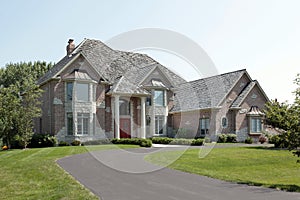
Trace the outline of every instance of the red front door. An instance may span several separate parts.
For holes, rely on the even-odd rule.
[[[130,123],[130,118],[120,118],[120,138],[131,138],[131,134],[130,132],[131,128]]]

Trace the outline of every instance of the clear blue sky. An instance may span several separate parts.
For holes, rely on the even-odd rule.
[[[267,94],[272,99],[277,98],[281,101],[288,100],[292,101],[293,97],[291,93],[295,88],[293,81],[297,73],[300,73],[300,1],[296,0],[191,0],[182,1],[176,0],[128,0],[124,1],[116,0],[71,0],[53,0],[49,1],[31,0],[3,0],[0,7],[0,27],[1,31],[0,44],[0,66],[4,67],[6,63],[14,62],[39,60],[56,62],[65,55],[65,47],[69,38],[75,38],[76,45],[85,38],[93,38],[105,41],[118,34],[135,29],[144,28],[159,28],[172,30],[185,35],[199,44],[212,59],[220,73],[246,68],[253,79],[257,79]],[[171,60],[158,55],[156,59],[166,66],[173,64],[175,59]],[[193,75],[184,75],[188,79],[194,79]]]

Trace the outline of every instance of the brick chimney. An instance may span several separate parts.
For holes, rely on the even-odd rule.
[[[67,47],[66,46],[67,55],[70,55],[72,53],[75,48],[74,40],[73,39],[69,39]]]

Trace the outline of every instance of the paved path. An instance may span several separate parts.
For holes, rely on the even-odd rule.
[[[149,149],[139,148],[140,149],[120,150],[122,149],[91,152],[86,154],[75,155],[58,160],[57,163],[84,185],[103,200],[300,200],[300,194],[280,191],[259,187],[255,187],[221,181],[202,176],[182,172],[165,168],[161,168],[144,161],[143,156],[158,150],[154,148]]]

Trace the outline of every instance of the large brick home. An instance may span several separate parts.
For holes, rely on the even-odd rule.
[[[114,50],[98,40],[86,39],[76,47],[71,39],[67,48],[67,55],[60,60],[57,64],[37,82],[44,91],[42,98],[42,116],[36,122],[36,132],[53,134],[61,141],[72,141],[76,139],[83,141],[107,138],[118,138],[135,137],[144,138],[156,136],[167,136],[174,137],[177,130],[183,131],[194,137],[209,137],[215,140],[218,133],[236,133],[240,142],[249,136],[256,138],[260,135],[263,129],[263,115],[262,110],[268,99],[258,82],[251,79],[246,69],[188,82],[147,55],[143,54]]]

